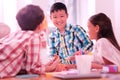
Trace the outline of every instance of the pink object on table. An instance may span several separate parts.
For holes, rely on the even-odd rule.
[[[9,34],[10,33],[10,29],[9,26],[3,23],[0,23],[0,39]]]

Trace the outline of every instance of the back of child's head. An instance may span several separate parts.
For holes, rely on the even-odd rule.
[[[53,4],[50,10],[50,14],[55,12],[56,10],[56,12],[60,10],[64,10],[66,13],[67,14],[68,14],[67,11],[66,5],[60,2],[57,2]]]
[[[36,29],[39,24],[43,22],[44,18],[44,13],[42,9],[38,6],[34,5],[27,5],[27,6],[23,8],[17,13],[16,18],[18,22],[18,23],[22,30],[32,30],[32,31]]]

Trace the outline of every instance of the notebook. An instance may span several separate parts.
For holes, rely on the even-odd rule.
[[[32,78],[39,77],[39,75],[37,74],[25,74],[23,75],[17,75],[16,78]]]
[[[69,71],[63,71],[52,75],[55,76],[53,77],[66,79],[79,78],[98,78],[102,77],[100,72],[91,72],[87,74],[77,74],[79,73],[75,70],[71,71],[73,70]]]

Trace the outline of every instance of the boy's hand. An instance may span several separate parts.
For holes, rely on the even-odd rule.
[[[76,51],[73,56],[72,56],[68,58],[72,61],[75,61],[75,55],[82,55],[82,52],[80,51]]]
[[[58,55],[55,55],[52,60],[49,61],[46,65],[46,72],[48,72],[55,71],[55,70],[57,66],[60,62],[60,59]]]
[[[68,70],[66,64],[63,64],[59,63],[56,68],[55,71],[57,72],[64,71]]]
[[[53,63],[57,63],[58,62],[59,64],[60,60],[60,59],[58,55],[54,55],[54,57],[45,65],[49,66],[53,64]]]

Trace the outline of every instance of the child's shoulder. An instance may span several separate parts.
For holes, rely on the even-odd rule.
[[[55,30],[49,33],[49,37],[56,37],[59,33],[59,32],[56,28]]]
[[[67,25],[66,29],[69,30],[73,30],[80,29],[80,26],[73,24],[67,24]]]
[[[112,43],[106,38],[101,38],[97,40],[96,44],[103,45],[108,45]]]
[[[106,38],[101,38],[96,41],[98,42],[108,42],[108,39]]]
[[[86,32],[84,28],[83,30],[83,27],[79,25],[69,25],[71,26],[71,30],[73,30],[75,32]]]

